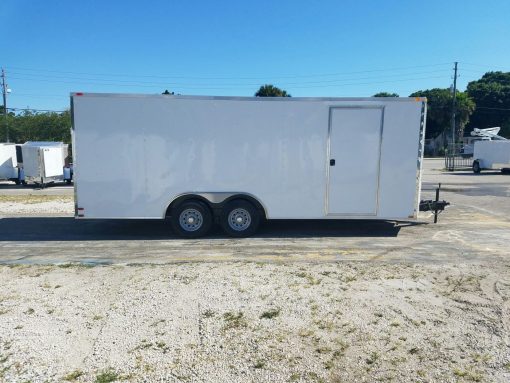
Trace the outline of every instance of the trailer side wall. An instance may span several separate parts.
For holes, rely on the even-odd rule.
[[[380,108],[383,112],[377,184],[377,214],[368,216],[344,214],[340,218],[408,218],[416,215],[417,165],[423,101],[412,99],[391,100],[375,99],[274,99],[150,96],[85,94],[72,97],[74,128],[74,159],[75,183],[78,207],[83,208],[85,218],[162,218],[169,203],[183,193],[206,192],[237,192],[248,193],[259,199],[270,219],[339,218],[335,215],[328,215],[326,198],[333,199],[338,197],[328,193],[330,172],[351,172],[358,161],[371,161],[355,146],[351,148],[343,163],[329,164],[330,108]],[[337,134],[351,134],[349,130],[354,125],[345,120]]]

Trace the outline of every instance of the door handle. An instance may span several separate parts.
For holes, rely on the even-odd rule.
[[[330,166],[335,166],[335,159],[330,159]]]

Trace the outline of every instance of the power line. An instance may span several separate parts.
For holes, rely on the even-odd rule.
[[[13,76],[12,78],[40,82],[63,83],[76,85],[80,84],[84,85],[107,86],[132,87],[155,88],[161,88],[171,84],[163,83],[150,85],[134,83],[128,84],[121,84],[109,82],[100,83],[96,82],[51,80],[38,78],[25,78]],[[430,79],[444,78],[444,76],[430,76],[426,77],[410,78],[403,79],[401,78],[393,80],[366,82],[343,83],[339,81],[353,81],[351,80],[339,80],[335,84],[331,83],[324,85],[299,85],[299,82],[291,87],[301,89],[313,88],[317,88],[341,86],[368,85],[386,83],[394,83]],[[261,84],[240,84],[225,86],[207,86],[209,85],[199,86],[195,84],[193,86],[179,85],[175,86],[181,89],[187,89],[192,90],[196,89],[201,90],[208,90],[219,89],[223,90],[244,88],[248,86],[257,86]]]
[[[410,69],[433,67],[443,66],[452,64],[450,63],[445,63],[427,64],[414,66],[400,67],[374,69],[357,71],[329,73],[297,75],[275,75],[275,74],[263,76],[237,77],[231,76],[226,77],[222,76],[190,76],[174,75],[176,76],[160,75],[134,74],[106,73],[77,72],[71,71],[62,71],[43,69],[38,69],[18,67],[7,67],[10,69],[37,72],[60,73],[83,75],[118,77],[160,78],[173,79],[218,80],[263,80],[269,78],[275,79],[292,78],[302,78],[325,77],[376,72],[387,72]]]
[[[127,83],[130,85],[139,84],[148,84],[156,86],[161,86],[161,82],[153,83],[155,82],[126,80],[114,80],[94,78],[75,77],[55,75],[47,75],[39,76],[17,72],[10,72],[14,74],[16,79],[35,80],[42,78],[48,80],[53,78],[66,80],[86,80],[88,84],[91,81],[97,82],[96,81],[104,82]],[[450,70],[441,69],[443,70],[437,70],[421,72],[416,72],[401,74],[386,74],[377,76],[336,79],[322,80],[293,82],[286,82],[280,83],[280,85],[287,86],[307,84],[312,84],[331,83],[348,81],[365,80],[385,78],[390,78],[414,75],[420,75],[438,73],[445,73]],[[165,82],[165,85],[180,86],[187,86],[192,85],[199,86],[212,84],[181,82]],[[221,83],[220,86],[259,86],[261,83]]]

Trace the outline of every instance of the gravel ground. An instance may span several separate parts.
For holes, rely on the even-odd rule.
[[[74,215],[74,197],[71,195],[53,195],[31,194],[21,194],[17,195],[5,194],[4,195],[0,194],[0,216],[7,216],[11,217],[20,216],[50,216],[54,215],[58,216],[67,215]]]
[[[218,382],[352,382],[394,381],[398,382],[459,381],[509,382],[510,378],[510,263],[499,266],[371,264],[366,262],[314,264],[271,264],[238,262],[136,266],[102,266],[90,267],[75,265],[0,267],[2,286],[0,297],[0,374],[6,382],[108,381],[108,377],[121,381]]]
[[[231,239],[214,232],[207,238],[189,241],[175,238],[162,221],[74,221],[72,188],[62,186],[38,190],[0,184],[0,382],[183,382],[510,382],[510,178],[494,172],[475,176],[468,172],[442,173],[440,159],[425,162],[423,198],[433,198],[432,188],[439,182],[443,182],[443,197],[452,203],[437,225],[356,224],[347,222],[274,222],[266,224],[255,238]]]

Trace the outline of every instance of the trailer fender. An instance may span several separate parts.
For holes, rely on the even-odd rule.
[[[180,194],[171,199],[164,212],[163,218],[170,216],[172,209],[179,205],[182,202],[194,199],[206,203],[212,210],[215,216],[219,216],[220,213],[223,206],[229,202],[236,199],[246,200],[254,205],[260,213],[262,218],[267,219],[267,209],[257,197],[249,193],[239,192],[202,192],[196,193],[190,192]]]

